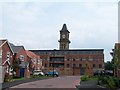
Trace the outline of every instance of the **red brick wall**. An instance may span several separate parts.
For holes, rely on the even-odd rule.
[[[2,46],[2,63],[4,63],[4,62],[7,58],[7,52],[10,52],[10,61],[12,65],[13,61],[13,54],[7,42]]]
[[[10,64],[13,65],[13,54],[8,44],[8,42],[6,42],[2,47],[2,64],[6,61],[7,57],[7,52],[10,52]],[[12,75],[9,75],[9,73],[6,73],[5,69],[3,72],[4,74],[4,71],[6,76],[4,77],[8,78],[12,78]],[[4,67],[8,66],[7,64],[8,63],[4,64]],[[9,67],[10,67],[11,66],[9,66]]]
[[[24,61],[27,61],[27,56],[26,52],[24,48],[21,48],[17,54],[16,57],[17,60],[20,56],[21,55],[25,56],[24,57]]]
[[[21,48],[17,54],[16,55],[16,59],[17,61],[21,54],[22,55],[24,56],[24,62],[27,62],[27,56],[26,52],[24,48]],[[30,73],[29,68],[26,68],[25,73],[26,76],[24,76],[29,78],[30,77]],[[20,76],[20,69],[18,69],[16,73],[17,76]]]
[[[79,64],[82,64],[82,67],[86,67],[86,64],[89,64],[89,68],[90,66],[89,70],[87,69],[85,69],[85,73],[88,74],[93,75],[94,70],[99,69],[104,69],[104,54],[75,54],[71,55],[65,55],[64,58],[65,58],[64,65],[64,71],[60,71],[58,67],[58,72],[59,70],[60,74],[67,75],[73,75],[73,71],[72,64],[75,64],[76,65],[75,69],[76,68],[74,72],[74,75],[80,75],[80,69]],[[45,71],[46,69],[49,70],[49,63],[50,57],[53,55],[40,55],[43,60],[43,64]],[[81,62],[80,58],[89,58],[94,60],[82,60]],[[93,64],[97,65],[95,66],[97,67],[93,68]],[[103,65],[101,66],[103,67],[99,68],[99,64]],[[67,65],[68,63],[70,67],[68,68],[67,69]],[[59,55],[60,56],[55,55],[57,56],[55,57],[64,57]],[[73,59],[71,60],[67,61],[69,60],[67,59]],[[75,61],[72,60],[75,59]],[[44,66],[47,65],[47,67]]]

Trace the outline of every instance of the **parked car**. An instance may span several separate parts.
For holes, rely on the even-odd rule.
[[[37,75],[44,76],[44,73],[40,70],[35,70],[33,73],[33,75]]]
[[[59,75],[60,74],[56,71],[50,71],[44,74],[47,76],[54,76],[58,77]]]
[[[111,70],[106,70],[105,73],[107,75],[113,76],[113,71]]]
[[[103,74],[106,73],[102,70],[98,70],[94,71],[94,76]]]

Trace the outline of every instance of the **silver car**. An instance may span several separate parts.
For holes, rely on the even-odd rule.
[[[44,76],[44,73],[40,70],[35,70],[33,74],[33,75],[37,75]]]

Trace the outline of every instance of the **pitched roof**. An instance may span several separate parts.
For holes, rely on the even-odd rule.
[[[40,57],[31,51],[26,50],[27,57],[28,56],[31,58],[36,58]]]
[[[6,43],[7,43],[9,47],[13,54],[14,54],[14,53],[7,39],[1,39],[0,42],[0,48]]]
[[[67,29],[67,28],[66,24],[63,24],[62,30],[59,32],[69,32],[70,33]]]
[[[6,41],[7,43],[7,39],[4,39],[0,40],[0,47],[2,47],[2,46]]]
[[[15,46],[14,44],[10,43],[9,44],[14,53],[18,53],[21,48],[25,48],[22,46]]]

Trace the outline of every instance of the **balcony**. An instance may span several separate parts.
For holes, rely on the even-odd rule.
[[[65,62],[57,61],[50,61],[50,63],[60,63],[58,64],[63,63]]]

